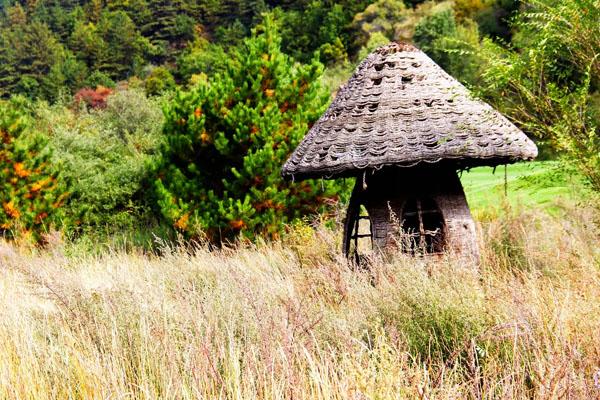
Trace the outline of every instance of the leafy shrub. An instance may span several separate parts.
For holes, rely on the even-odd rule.
[[[453,3],[449,1],[433,2],[427,2],[416,4],[414,8],[408,7],[400,0],[377,0],[371,4],[362,12],[356,14],[351,26],[354,39],[354,50],[359,50],[359,58],[365,54],[365,48],[371,48],[374,42],[382,43],[382,39],[386,37],[388,41],[394,41],[415,42],[414,37],[417,25],[422,25],[419,29],[423,29],[423,24],[427,25],[433,16],[442,13],[451,12]],[[435,38],[442,37],[444,33],[434,29]],[[418,44],[423,47],[423,42]],[[428,41],[433,39],[428,37]]]
[[[202,231],[213,241],[234,237],[241,232],[249,238],[258,233],[276,236],[287,221],[321,208],[326,199],[335,197],[334,184],[328,183],[322,186],[314,182],[291,183],[282,181],[280,168],[310,126],[323,112],[329,97],[318,81],[323,68],[316,62],[306,65],[296,64],[280,50],[280,39],[273,25],[271,18],[267,17],[264,24],[255,30],[252,37],[244,41],[243,47],[235,50],[230,58],[223,60],[226,70],[188,92],[180,92],[165,110],[163,159],[159,169],[156,184],[160,207],[165,218],[188,235],[195,235]]]
[[[211,75],[219,72],[223,72],[223,60],[228,57],[224,49],[220,46],[209,42],[203,38],[197,38],[179,57],[177,60],[176,74],[179,80],[185,83],[189,83],[193,76],[201,74]]]
[[[144,85],[147,95],[158,95],[166,91],[175,89],[175,81],[170,71],[165,67],[159,67],[153,68],[149,75],[145,78]]]
[[[113,89],[116,87],[115,83],[108,75],[103,72],[96,70],[87,77],[84,82],[84,87],[95,88],[101,86]]]
[[[377,48],[386,44],[390,41],[387,37],[380,32],[376,32],[370,35],[369,39],[365,45],[361,49],[358,54],[359,59],[361,60],[365,58],[373,51]]]
[[[37,116],[41,128],[48,131],[51,142],[55,149],[54,160],[63,166],[63,176],[68,179],[70,196],[65,208],[65,227],[72,233],[105,231],[107,234],[121,230],[129,230],[153,220],[150,210],[153,201],[146,183],[152,159],[157,153],[160,140],[160,128],[162,124],[161,98],[148,99],[142,90],[125,90],[116,92],[108,98],[103,109],[85,109],[75,112],[59,104],[52,106],[39,105]]]
[[[377,41],[381,41],[381,36],[386,37],[388,40],[395,39],[395,25],[405,19],[408,13],[402,0],[378,0],[366,8],[363,12],[356,14],[352,23],[352,27],[356,34],[356,40],[354,44],[359,47],[367,46],[368,42],[372,40],[372,36],[376,35],[380,37]]]
[[[414,37],[414,41],[417,46],[426,53],[443,68],[447,68],[449,64],[449,58],[447,53],[440,49],[439,43],[443,38],[454,37],[457,29],[456,24],[452,10],[445,10],[423,18],[415,27]]]
[[[488,2],[481,0],[456,0],[453,8],[455,12],[456,18],[460,21],[467,18],[472,19],[478,13],[482,10],[486,8]]]
[[[507,0],[497,0],[490,3],[485,4],[485,6],[475,13],[472,17],[478,24],[482,34],[493,38],[499,38],[505,41],[510,41],[512,34],[510,26],[510,21],[514,13],[515,14],[522,2],[521,1]]]
[[[483,62],[477,50],[479,46],[480,40],[478,25],[473,21],[469,19],[465,19],[460,25],[457,25],[456,30],[452,36],[442,37],[434,43],[438,52],[445,53],[445,70],[461,82],[472,87],[478,87],[480,81],[481,69]]]
[[[321,46],[319,50],[321,60],[327,63],[342,63],[347,61],[347,54],[344,46],[340,39],[336,38],[332,43],[326,43]]]
[[[66,195],[60,193],[57,179],[59,174],[52,168],[51,159],[51,154],[46,138],[39,133],[31,130],[22,110],[10,103],[2,102],[0,106],[0,138],[2,145],[0,152],[0,196],[2,204],[0,211],[0,230],[5,236],[14,237],[23,235],[37,241],[41,240],[41,235],[49,226],[57,215]]]
[[[432,9],[433,13],[424,16],[415,27],[413,40],[417,46],[424,51],[448,73],[464,83],[473,86],[478,83],[482,62],[477,50],[480,44],[478,25],[472,20],[463,16],[460,24],[458,25],[452,8],[444,8],[436,10]],[[455,5],[459,7],[463,3]]]

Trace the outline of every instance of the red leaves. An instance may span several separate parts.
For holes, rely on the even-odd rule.
[[[46,212],[42,212],[38,214],[37,214],[35,218],[35,222],[39,224],[41,224],[42,223],[44,219],[48,217],[48,213]]]
[[[76,104],[78,105],[83,102],[88,106],[95,109],[102,109],[106,107],[108,97],[114,92],[111,89],[103,86],[98,86],[95,90],[90,88],[83,88],[78,91],[75,95],[74,99]]]
[[[289,104],[287,100],[282,104],[284,105],[281,105],[280,110],[281,113],[285,113],[288,109],[289,108]]]

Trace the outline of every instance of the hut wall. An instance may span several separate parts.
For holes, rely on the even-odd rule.
[[[400,169],[389,171],[379,171],[365,179],[367,184],[366,189],[356,190],[353,196],[360,196],[360,203],[364,205],[371,219],[374,247],[391,251],[395,249],[399,250],[398,234],[402,220],[403,208],[409,199],[420,198],[429,198],[434,200],[442,214],[444,222],[444,234],[446,242],[446,251],[476,260],[479,256],[475,228],[462,186],[454,170],[442,170],[430,168],[420,168]],[[363,185],[360,177],[358,185]]]
[[[472,218],[462,187],[459,186],[460,192],[450,193],[441,193],[435,196],[435,200],[443,214],[446,227],[447,251],[460,256],[478,260],[479,256],[479,251],[477,241],[475,224]]]

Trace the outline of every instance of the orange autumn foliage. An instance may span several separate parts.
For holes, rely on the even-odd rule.
[[[27,177],[31,175],[31,171],[29,171],[24,167],[24,163],[22,162],[17,162],[13,165],[14,171],[15,173],[18,177],[23,178]]]

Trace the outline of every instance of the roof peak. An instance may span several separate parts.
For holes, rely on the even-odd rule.
[[[379,47],[374,50],[371,54],[375,54],[386,55],[392,54],[400,52],[415,52],[420,50],[413,45],[405,42],[397,41],[399,42],[391,42],[385,45]]]

